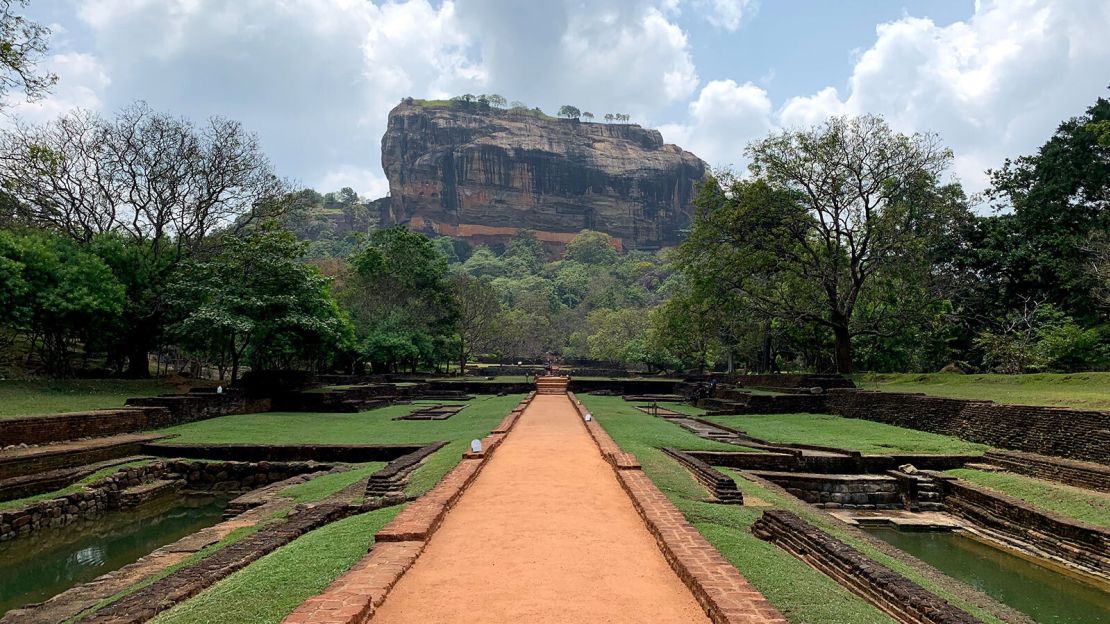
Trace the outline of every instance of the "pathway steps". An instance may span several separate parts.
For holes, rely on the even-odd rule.
[[[374,614],[373,623],[500,622],[709,622],[706,614],[666,560],[610,468],[587,433],[567,396],[540,392],[509,436],[444,520],[414,564],[397,583]]]

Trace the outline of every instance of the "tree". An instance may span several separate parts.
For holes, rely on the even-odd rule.
[[[456,273],[451,279],[453,300],[457,313],[457,322],[459,342],[458,359],[460,374],[465,374],[466,365],[471,355],[492,350],[494,343],[497,319],[502,310],[497,293],[487,281],[472,277],[464,273]]]
[[[612,362],[624,365],[648,362],[648,334],[650,327],[650,317],[642,310],[633,308],[617,309],[599,309],[591,312],[588,318],[588,324],[593,331],[587,338],[590,357],[595,360]]]
[[[565,245],[564,257],[569,260],[586,264],[605,265],[610,265],[616,262],[618,255],[611,238],[607,234],[591,230],[583,230]]]
[[[1097,301],[1097,283],[1088,269],[1097,256],[1096,247],[1089,245],[1089,238],[1110,231],[1110,143],[1104,130],[1110,123],[1110,101],[1100,97],[1083,115],[1064,121],[1035,154],[1006,161],[1000,169],[990,171],[991,186],[987,194],[997,207],[1013,210],[981,221],[974,269],[998,277],[996,284],[1001,306],[1015,310],[1026,299],[1044,300],[1084,323],[1091,324],[1107,320]]]
[[[72,375],[71,354],[78,341],[89,336],[89,331],[121,313],[124,300],[124,289],[104,262],[69,239],[43,232],[18,233],[0,229],[0,324],[29,336],[32,350],[41,339],[41,354],[47,373],[57,378]]]
[[[894,133],[880,117],[867,116],[855,118],[834,118],[812,129],[779,132],[748,146],[753,181],[730,180],[724,190],[712,183],[702,186],[694,230],[683,246],[681,266],[700,280],[713,279],[731,290],[764,316],[819,324],[833,333],[835,370],[844,373],[852,372],[852,334],[881,331],[881,325],[903,321],[912,310],[900,308],[897,294],[885,299],[889,304],[868,306],[867,327],[862,327],[858,305],[870,288],[884,287],[894,293],[903,288],[916,289],[928,275],[927,248],[965,207],[958,186],[941,187],[937,182],[952,156],[933,135],[905,135]]]
[[[503,96],[496,94],[490,94],[486,96],[486,97],[490,105],[497,108],[503,108],[507,105],[507,100]]]
[[[529,230],[521,230],[506,243],[502,259],[521,265],[524,271],[534,273],[540,270],[547,256],[542,244],[533,232]]]
[[[615,120],[615,115],[611,113],[605,113],[604,118],[605,119],[606,123],[610,123]]]
[[[578,119],[581,115],[581,111],[576,107],[569,105],[562,105],[557,112],[558,116],[569,119]]]
[[[582,118],[586,120],[587,121],[592,121],[595,117],[593,113],[587,111],[582,113]]]
[[[428,237],[401,227],[392,227],[372,232],[365,249],[350,258],[351,272],[347,277],[344,290],[340,294],[340,300],[351,313],[361,345],[362,355],[378,370],[396,370],[405,363],[411,368],[422,362],[433,362],[448,339],[454,334],[455,320],[450,288],[447,280],[448,266],[444,257]]]
[[[189,121],[156,112],[141,101],[124,109],[110,120],[88,111],[73,111],[48,124],[37,126],[18,125],[0,135],[0,177],[3,190],[19,203],[19,220],[29,225],[56,230],[84,244],[109,233],[125,237],[143,251],[132,259],[146,264],[144,287],[128,291],[127,326],[130,373],[136,376],[149,376],[147,355],[161,329],[164,312],[160,292],[175,265],[203,248],[209,234],[219,230],[239,231],[248,228],[259,214],[277,214],[287,185],[276,177],[255,136],[245,131],[239,122],[215,117],[199,128]]]
[[[320,363],[350,342],[352,331],[347,317],[341,313],[330,293],[329,281],[315,267],[301,262],[307,246],[285,230],[266,229],[243,237],[228,237],[217,255],[204,260],[190,260],[178,266],[167,292],[175,320],[167,329],[173,341],[187,351],[216,363],[222,380],[229,369],[231,382],[237,381],[241,365],[245,362],[256,368],[290,368],[294,362]]]
[[[497,319],[495,347],[499,353],[512,359],[534,359],[543,355],[551,345],[551,322],[549,318],[523,309],[510,309],[504,311]]]
[[[57,76],[49,72],[43,73],[38,71],[38,66],[48,48],[48,40],[51,33],[49,28],[16,14],[16,10],[27,5],[29,0],[0,0],[0,99],[14,89],[22,92],[28,100],[35,100],[44,96],[57,81]]]

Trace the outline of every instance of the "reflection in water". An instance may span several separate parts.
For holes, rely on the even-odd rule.
[[[49,529],[32,536],[0,543],[0,614],[29,603],[40,602],[67,589],[129,564],[159,547],[220,521],[228,497],[187,496],[162,498],[129,511],[112,512],[57,529]]]
[[[1056,624],[1110,624],[1110,594],[1079,580],[1032,563],[1020,557],[957,533],[941,532],[908,532],[890,528],[862,527],[868,532],[1005,604],[1028,615],[1038,622]]]

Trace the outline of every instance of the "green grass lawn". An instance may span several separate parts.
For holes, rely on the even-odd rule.
[[[915,392],[955,398],[989,400],[1001,403],[1075,407],[1073,408],[1110,410],[1110,372],[1089,372],[1091,373],[1006,375],[993,374],[967,375],[948,373],[922,374],[865,374],[856,376],[855,381],[861,388],[894,392]]]
[[[34,381],[12,380],[0,380],[0,418],[7,418],[106,408],[122,407],[126,399],[132,397],[151,396],[175,391],[175,387],[163,380],[38,380]]]
[[[1034,506],[1101,527],[1110,528],[1110,494],[1102,493],[1036,479],[1022,475],[1002,472],[998,473],[969,469],[958,469],[945,472],[980,486],[1000,492],[1022,500]]]
[[[471,401],[458,413],[447,420],[437,421],[396,421],[391,419],[418,409],[420,405],[395,405],[357,413],[320,413],[274,412],[226,416],[163,429],[158,432],[180,436],[167,442],[173,444],[245,443],[303,444],[383,444],[426,443],[443,440],[450,443],[430,458],[410,477],[408,492],[414,494],[426,491],[457,464],[472,439],[484,437],[510,412],[523,395],[480,396]]]
[[[306,599],[319,593],[364,556],[373,542],[373,535],[400,511],[401,506],[394,506],[350,517],[309,532],[291,543],[265,556],[194,597],[165,612],[152,621],[158,624],[251,624],[278,623]]]
[[[741,430],[755,437],[774,442],[812,444],[857,450],[865,454],[917,453],[928,454],[981,454],[989,448],[985,445],[964,441],[954,437],[920,431],[859,419],[850,419],[832,415],[810,414],[777,414],[773,415],[727,416],[706,417],[707,420]]]
[[[638,411],[633,404],[616,397],[578,395],[621,448],[636,455],[646,473],[702,534],[793,623],[864,624],[875,622],[892,622],[890,618],[824,575],[777,547],[753,536],[748,528],[763,513],[761,508],[709,503],[707,492],[683,467],[657,449],[662,445],[690,449],[723,446],[697,437],[674,424]],[[737,477],[738,486],[750,500],[754,498],[795,512],[951,602],[988,622],[1002,622],[901,562],[879,551],[837,521],[797,500]],[[962,587],[957,581],[948,579],[952,587]]]

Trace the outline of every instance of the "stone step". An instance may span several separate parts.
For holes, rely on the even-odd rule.
[[[119,505],[123,508],[128,508],[136,506],[178,489],[185,485],[185,480],[156,480],[128,488],[119,493]]]

